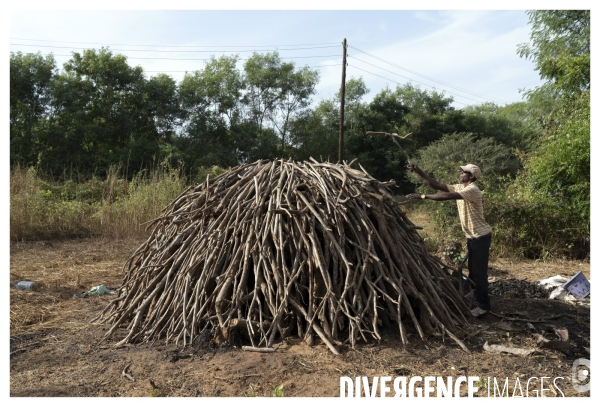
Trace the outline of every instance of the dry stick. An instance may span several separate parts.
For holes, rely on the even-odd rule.
[[[336,355],[341,354],[337,350],[326,337],[322,330],[316,322],[311,322],[311,326],[331,351]],[[289,303],[297,310],[301,313],[303,317],[307,318],[307,313],[293,298],[289,298]]]
[[[396,138],[400,139],[404,139],[411,135],[412,133],[413,132],[409,133],[402,137],[395,133],[377,132],[368,131],[366,134],[369,135],[381,135],[388,136],[392,137],[392,141],[397,145],[406,156],[408,161],[410,165],[411,161],[408,155],[405,151],[396,140]]]
[[[242,349],[245,351],[255,352],[266,353],[270,353],[275,352],[276,349],[272,348],[262,348],[246,346],[242,346]]]

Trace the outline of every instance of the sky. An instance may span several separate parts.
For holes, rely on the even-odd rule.
[[[207,57],[236,54],[243,60],[255,52],[278,52],[284,62],[292,61],[299,67],[308,66],[321,72],[314,102],[334,97],[341,84],[343,38],[348,42],[347,79],[362,77],[370,91],[365,100],[370,99],[387,86],[391,89],[410,82],[424,90],[441,92],[454,99],[455,108],[491,101],[499,105],[522,101],[522,91],[542,84],[532,62],[517,55],[517,45],[529,41],[530,27],[524,10],[273,10],[10,10],[9,25],[9,48],[11,52],[54,54],[59,68],[73,53],[92,48],[108,47],[112,52],[127,55],[130,66],[140,65],[149,77],[163,71],[178,81],[188,72],[201,70]]]

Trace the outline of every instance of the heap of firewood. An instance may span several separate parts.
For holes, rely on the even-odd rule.
[[[396,182],[380,182],[365,172],[342,164],[264,160],[232,168],[221,175],[188,189],[163,210],[163,215],[151,222],[152,234],[125,264],[126,275],[116,297],[95,320],[113,324],[105,336],[124,335],[118,345],[131,342],[152,342],[161,338],[188,346],[203,332],[229,332],[233,328],[254,348],[271,348],[275,341],[295,334],[312,344],[316,335],[337,355],[336,347],[348,342],[353,348],[358,340],[380,339],[380,325],[396,325],[403,345],[407,344],[407,327],[424,339],[426,335],[447,335],[466,350],[456,335],[467,327],[468,308],[438,261],[427,253],[423,241],[389,191]]]

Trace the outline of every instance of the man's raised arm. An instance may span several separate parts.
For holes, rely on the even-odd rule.
[[[425,173],[415,164],[410,163],[406,166],[410,171],[414,172],[420,176],[425,182],[427,184],[431,187],[437,190],[445,192],[450,192],[446,184],[441,183],[434,179],[429,176]],[[446,198],[449,199],[457,199],[455,198]]]

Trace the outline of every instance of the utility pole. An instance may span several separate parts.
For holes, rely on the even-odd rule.
[[[343,160],[343,142],[344,120],[345,96],[345,88],[346,66],[346,61],[347,43],[344,37],[343,44],[343,51],[342,76],[340,96],[340,113],[339,136],[338,164],[342,164]]]

